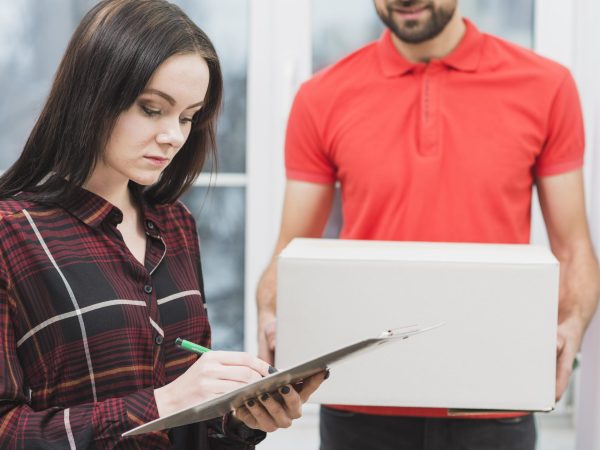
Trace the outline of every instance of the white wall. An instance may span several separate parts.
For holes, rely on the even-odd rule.
[[[600,3],[596,0],[578,0],[574,2],[573,49],[574,73],[580,89],[586,124],[586,186],[588,213],[592,236],[597,253],[600,248],[600,75],[600,29],[597,24],[600,19]],[[579,376],[579,394],[577,398],[576,425],[578,450],[600,450],[600,392],[598,388],[600,381],[600,320],[597,313],[584,339],[581,372]]]

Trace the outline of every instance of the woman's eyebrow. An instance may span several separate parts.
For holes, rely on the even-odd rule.
[[[148,88],[143,91],[143,93],[148,93],[155,94],[163,98],[172,106],[176,105],[176,101],[169,95],[162,91],[156,89]],[[203,105],[203,101],[200,101],[189,106],[185,109],[190,109],[195,107]]]

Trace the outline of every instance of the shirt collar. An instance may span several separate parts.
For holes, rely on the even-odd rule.
[[[117,223],[122,222],[122,214],[119,209],[101,197],[81,187],[69,183],[65,181],[64,183],[69,185],[66,191],[66,195],[53,202],[87,225],[93,228],[99,227],[101,223],[109,218]]]
[[[478,69],[481,58],[484,40],[484,35],[467,19],[463,19],[466,26],[466,30],[464,35],[457,47],[448,55],[439,61],[447,66],[460,71],[469,72],[474,72]],[[379,59],[384,76],[389,78],[404,75],[410,72],[419,66],[424,66],[424,63],[414,63],[407,60],[398,52],[393,43],[390,30],[386,28],[379,39],[376,45]]]
[[[121,210],[103,198],[82,187],[71,185],[69,186],[70,193],[63,199],[55,202],[61,207],[87,225],[93,228],[98,228],[104,221],[108,221],[116,225],[122,222],[123,215]],[[136,203],[140,206],[141,214],[146,232],[155,237],[160,237],[161,221],[160,214],[148,203],[144,197],[142,187],[136,184],[130,183],[130,188],[132,190]]]

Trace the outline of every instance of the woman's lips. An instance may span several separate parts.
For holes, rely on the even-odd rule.
[[[144,158],[154,165],[159,166],[166,166],[169,161],[169,159],[167,158],[151,156],[145,156]]]

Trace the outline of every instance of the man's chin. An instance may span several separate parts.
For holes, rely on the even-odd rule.
[[[396,37],[401,41],[407,44],[420,44],[425,42],[431,39],[436,36],[430,36],[429,34],[425,34],[417,28],[410,28],[412,29],[398,30],[391,30]]]

